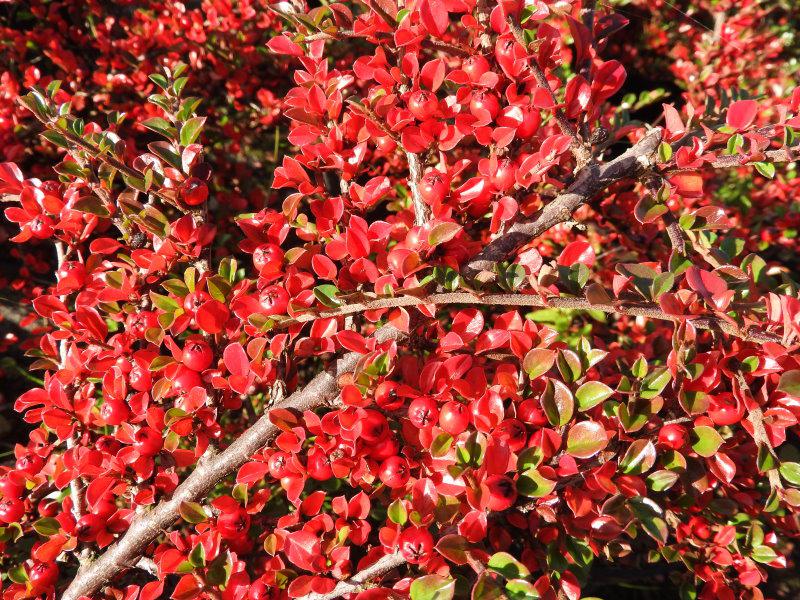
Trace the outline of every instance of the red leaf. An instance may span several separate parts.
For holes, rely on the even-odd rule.
[[[753,100],[741,100],[732,103],[727,111],[726,122],[728,126],[738,131],[745,129],[750,126],[756,117],[758,112],[758,103]]]
[[[237,341],[228,345],[223,352],[223,360],[226,367],[231,374],[238,375],[244,377],[248,375],[250,371],[250,366],[248,358],[244,349]]]
[[[419,9],[422,22],[426,29],[432,34],[436,36],[441,36],[446,30],[449,23],[449,16],[444,3],[439,0],[422,0]]]
[[[230,312],[224,304],[213,299],[206,302],[197,309],[195,319],[199,327],[204,331],[211,334],[220,333],[223,329],[230,316]]]
[[[577,263],[581,263],[591,268],[595,262],[595,253],[591,246],[588,242],[580,240],[576,240],[567,245],[559,257],[558,264],[562,266],[571,266]]]

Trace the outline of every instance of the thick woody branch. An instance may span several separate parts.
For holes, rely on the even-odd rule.
[[[371,581],[402,565],[406,562],[399,552],[384,556],[373,564],[359,572],[349,579],[340,581],[331,592],[325,593],[313,593],[303,596],[298,600],[332,600],[346,594],[359,592],[366,588]]]
[[[196,469],[178,487],[170,499],[160,502],[155,508],[136,517],[128,530],[120,540],[105,551],[97,560],[82,567],[62,596],[62,600],[78,600],[82,597],[94,594],[123,570],[135,566],[150,544],[177,521],[181,504],[206,497],[219,482],[249,460],[260,449],[271,442],[280,432],[279,428],[271,422],[268,415],[264,415],[251,427],[222,452],[200,461]],[[323,371],[302,389],[292,394],[276,406],[302,411],[317,408],[335,397],[338,392],[337,378],[345,373],[352,372],[362,355],[354,352],[341,357],[332,372]],[[384,327],[376,333],[377,341],[384,341],[400,337],[402,333],[391,327]]]
[[[617,158],[603,164],[591,163],[583,167],[572,184],[530,219],[513,224],[507,231],[488,244],[486,248],[463,266],[462,273],[467,279],[477,279],[484,282],[494,279],[493,269],[496,264],[508,258],[518,249],[544,233],[554,226],[570,220],[572,213],[597,194],[615,182],[636,176],[654,164],[655,154],[661,139],[661,129],[654,129],[646,134],[642,139]]]

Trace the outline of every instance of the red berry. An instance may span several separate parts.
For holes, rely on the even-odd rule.
[[[113,437],[109,435],[104,435],[97,439],[95,443],[96,449],[102,452],[114,455],[120,450],[121,446],[117,440]]]
[[[390,432],[388,421],[384,415],[378,411],[367,409],[364,417],[361,421],[361,438],[369,443],[373,443],[387,436]]]
[[[408,100],[408,108],[417,120],[424,121],[434,116],[438,110],[438,100],[436,95],[424,90],[417,90],[411,94]]]
[[[517,57],[517,44],[512,38],[502,38],[497,40],[495,47],[495,57],[499,65],[508,68]]]
[[[450,183],[448,178],[444,174],[437,170],[430,170],[422,178],[419,184],[419,191],[422,198],[425,203],[431,206],[441,204],[450,192]]]
[[[490,120],[494,120],[500,109],[500,105],[496,95],[491,92],[485,90],[481,90],[474,94],[470,102],[470,112],[477,118],[484,119],[488,116]]]
[[[151,328],[159,328],[156,312],[148,311],[131,314],[126,320],[126,329],[130,334],[138,339],[144,338],[146,331]]]
[[[183,350],[181,360],[186,367],[198,372],[203,371],[210,366],[213,360],[213,352],[209,344],[203,338],[191,338],[186,341]]]
[[[90,542],[96,540],[98,535],[105,529],[105,519],[99,515],[91,513],[87,513],[77,521],[75,531],[76,535],[81,542]]]
[[[4,499],[5,498],[17,499],[21,498],[25,490],[25,485],[11,479],[10,475],[0,479],[0,493]]]
[[[250,517],[243,509],[239,509],[223,513],[217,518],[217,529],[223,539],[228,539],[237,538],[245,535],[249,529],[250,525]]]
[[[100,409],[100,415],[107,425],[119,425],[127,420],[130,416],[130,412],[127,404],[121,400],[109,398],[105,398],[104,402]]]
[[[55,500],[46,498],[40,501],[37,507],[37,511],[41,517],[56,517],[59,513],[61,508],[60,503]]]
[[[496,474],[488,477],[485,481],[486,486],[489,492],[489,496],[487,504],[487,508],[492,511],[502,511],[512,507],[517,497],[516,487],[512,479],[504,475]]]
[[[28,577],[32,590],[38,594],[53,587],[57,581],[59,576],[59,568],[55,561],[45,562],[36,561],[30,568],[28,572]]]
[[[383,461],[379,470],[379,478],[386,486],[393,489],[405,486],[410,477],[410,468],[408,462],[405,458],[398,456],[392,456]]]
[[[131,387],[135,390],[141,392],[149,391],[152,385],[152,375],[148,368],[143,366],[137,362],[132,367],[128,376],[128,380]]]
[[[282,287],[278,285],[271,285],[261,291],[259,298],[264,314],[268,316],[281,314],[285,314],[288,306],[289,296],[288,292]]]
[[[185,366],[181,366],[172,378],[172,389],[178,394],[188,393],[192,389],[195,387],[202,386],[202,380],[198,372]]]
[[[282,451],[277,451],[269,458],[268,465],[270,475],[276,479],[281,479],[291,472],[289,465],[291,456],[287,453]]]
[[[377,442],[369,445],[368,450],[370,457],[377,461],[381,461],[397,454],[399,450],[399,444],[394,436],[387,436]]]
[[[208,293],[201,291],[197,291],[187,295],[184,299],[183,303],[183,307],[186,312],[192,315],[194,315],[199,307],[207,301],[211,299],[211,297]]]
[[[44,459],[34,454],[28,454],[16,460],[15,466],[17,471],[19,471],[33,475],[38,474],[44,465]]]
[[[478,82],[482,76],[490,70],[490,65],[487,59],[480,55],[473,55],[464,59],[462,63],[462,69],[467,75],[472,82]]]
[[[506,158],[499,160],[496,170],[490,177],[490,182],[496,191],[503,193],[511,189],[515,183],[516,166],[513,160]]]
[[[386,154],[393,152],[397,148],[397,144],[390,136],[384,136],[376,139],[375,142],[377,149]]]
[[[112,514],[116,512],[117,507],[111,494],[102,496],[91,508],[91,513],[95,514],[106,519],[108,519]]]
[[[420,564],[426,562],[430,556],[434,546],[433,537],[427,529],[416,527],[409,527],[402,532],[398,539],[399,548],[406,561],[411,564]]]
[[[408,412],[409,419],[413,425],[420,428],[428,426],[437,421],[439,412],[437,402],[431,397],[420,397],[415,400],[409,405]]]
[[[523,117],[522,123],[517,127],[516,136],[521,139],[527,139],[533,136],[539,129],[542,120],[540,111],[532,105],[526,105],[522,107]]]
[[[403,399],[399,397],[397,393],[398,383],[391,381],[384,381],[377,386],[374,395],[375,401],[378,406],[384,410],[391,411],[399,409],[403,404]]]
[[[658,442],[674,450],[679,450],[687,444],[688,440],[688,434],[686,428],[679,424],[670,424],[662,427],[658,435]]]
[[[195,177],[190,177],[182,184],[180,192],[182,201],[187,205],[192,206],[196,206],[205,202],[208,197],[208,188],[205,182]]]
[[[284,259],[284,253],[278,244],[267,243],[257,247],[253,253],[253,263],[257,271],[261,272],[265,270],[269,272],[275,272],[279,271]]]
[[[140,455],[147,456],[152,456],[158,453],[163,448],[163,439],[160,431],[148,426],[145,426],[138,430],[134,436],[134,442],[133,447],[138,451]]]
[[[306,466],[309,476],[316,480],[323,481],[333,478],[333,473],[328,454],[320,448],[315,446],[308,453]]]
[[[37,239],[45,239],[49,238],[53,235],[55,223],[48,215],[39,215],[30,222],[29,226],[32,236]]]
[[[443,430],[451,435],[455,436],[466,430],[470,423],[471,419],[471,414],[469,409],[465,404],[455,401],[449,401],[443,405],[439,415],[439,425]]]
[[[25,510],[23,501],[17,498],[5,497],[0,500],[0,522],[7,524],[17,522],[22,518],[25,513]]]
[[[744,416],[745,406],[731,392],[725,392],[710,397],[710,402],[708,414],[714,424],[722,426],[730,425],[740,422]]]

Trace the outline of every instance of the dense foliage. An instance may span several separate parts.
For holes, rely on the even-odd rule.
[[[681,599],[760,599],[769,570],[794,567],[790,554],[800,531],[800,305],[797,249],[800,140],[800,64],[792,0],[595,1],[587,0],[372,0],[332,3],[202,0],[198,2],[34,0],[0,5],[0,197],[5,204],[3,281],[30,310],[12,341],[26,352],[35,385],[13,403],[32,431],[0,472],[0,593],[4,599],[56,598],[175,599],[356,598],[578,600],[604,564],[636,569],[663,564]]]

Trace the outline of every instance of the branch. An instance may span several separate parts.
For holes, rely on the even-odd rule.
[[[422,172],[420,160],[417,154],[405,150],[409,171],[408,183],[411,193],[415,217],[415,225],[423,225],[429,221],[431,216],[431,209],[423,200],[419,187],[419,183],[422,176]]]
[[[582,168],[591,158],[591,151],[581,139],[577,131],[560,108],[554,108],[554,114],[555,118],[563,134],[572,138],[571,149],[578,163],[578,168]],[[552,104],[557,107],[559,103],[548,81],[544,72],[534,56],[531,61],[531,68],[539,86],[546,90],[549,94]],[[523,32],[513,18],[509,16],[507,22],[517,42],[528,50],[528,45],[525,40]]]
[[[257,451],[270,442],[281,432],[270,420],[266,414],[222,452],[199,462],[197,468],[178,486],[170,499],[161,501],[155,508],[136,517],[125,534],[96,560],[80,568],[78,572],[62,596],[62,600],[76,600],[95,593],[121,571],[136,565],[151,543],[178,520],[181,503],[205,498],[219,482],[249,460]],[[350,353],[339,359],[333,372],[323,371],[302,389],[290,395],[287,399],[276,406],[280,408],[292,408],[301,411],[313,409],[323,405],[338,393],[338,377],[354,370],[362,355],[357,353]],[[401,337],[402,333],[388,325],[376,332],[375,337],[380,342]]]
[[[301,597],[297,600],[332,600],[346,594],[358,592],[365,589],[367,583],[376,578],[379,577],[400,566],[406,562],[401,553],[394,553],[385,556],[356,574],[349,579],[340,581],[331,592],[325,593],[311,593]]]
[[[542,209],[531,219],[515,223],[502,235],[489,243],[485,249],[466,263],[462,269],[462,275],[468,279],[479,279],[482,283],[494,279],[493,269],[496,264],[508,258],[518,249],[544,233],[554,226],[569,220],[573,212],[597,194],[616,181],[636,176],[641,172],[654,164],[655,154],[661,139],[661,128],[656,128],[647,133],[642,139],[617,158],[602,164],[591,163],[584,166],[578,173],[576,180],[562,193]]]
[[[733,168],[745,166],[754,162],[786,163],[795,161],[800,159],[800,145],[792,146],[768,151],[756,155],[725,155],[719,157],[709,164],[716,168]]]
[[[469,292],[452,292],[418,296],[408,295],[377,299],[365,302],[348,304],[333,310],[313,314],[309,313],[301,315],[291,322],[308,322],[320,318],[330,318],[389,308],[428,305],[453,305],[457,304],[489,306],[555,308],[570,310],[595,310],[610,314],[616,314],[675,322],[690,321],[696,328],[719,332],[748,341],[759,343],[771,342],[781,344],[781,337],[776,334],[752,328],[741,329],[731,322],[712,315],[707,316],[695,315],[673,315],[664,312],[658,304],[646,302],[637,303],[620,301],[611,303],[592,303],[583,298],[565,297],[543,298],[539,295],[518,293],[514,294],[498,294],[480,295]]]

